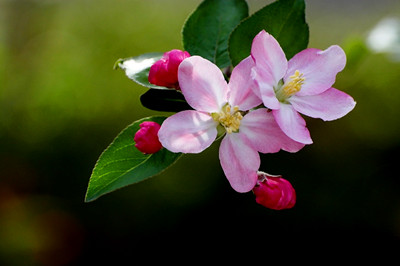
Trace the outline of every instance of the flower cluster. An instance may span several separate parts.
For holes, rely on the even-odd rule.
[[[239,192],[253,191],[257,203],[272,209],[286,209],[294,206],[296,199],[295,191],[289,181],[277,176],[273,176],[259,171],[260,165],[259,153],[275,153],[282,150],[294,153],[313,141],[301,114],[326,121],[341,118],[354,108],[355,102],[351,96],[332,87],[338,72],[342,71],[346,63],[345,52],[338,46],[334,45],[323,51],[312,48],[305,49],[297,54],[288,61],[283,50],[276,39],[265,31],[261,31],[254,39],[251,48],[251,54],[232,69],[228,83],[219,67],[198,55],[191,56],[186,52],[174,50],[167,53],[150,68],[149,82],[158,85],[162,85],[179,89],[192,109],[179,112],[167,118],[162,124],[160,130],[147,130],[149,135],[141,144],[138,136],[135,144],[147,153],[151,150],[157,152],[162,146],[173,153],[200,153],[210,146],[216,139],[222,138],[219,150],[219,159],[224,173],[233,189]],[[136,135],[143,135],[142,128]],[[154,139],[155,144],[148,140]],[[151,148],[146,150],[146,144]]]

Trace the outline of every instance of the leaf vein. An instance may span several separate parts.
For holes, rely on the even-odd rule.
[[[125,145],[118,148],[113,151],[113,152],[117,152],[128,147],[136,145],[135,144],[135,142],[131,142],[131,143]]]
[[[150,156],[145,159],[145,160],[138,164],[133,167],[132,167],[127,170],[126,171],[122,170],[111,171],[103,174],[97,177],[97,179],[102,177],[108,174],[113,173],[123,173],[119,175],[118,175],[114,178],[112,178],[107,182],[103,184],[102,183],[102,187],[106,187],[108,186],[116,180],[122,176],[136,168],[146,162],[152,156]]]
[[[107,166],[111,165],[112,164],[125,161],[138,160],[140,159],[138,158],[124,158],[122,159],[118,159],[110,161],[106,163],[102,164],[100,168],[98,167],[96,168],[97,172],[99,172]]]

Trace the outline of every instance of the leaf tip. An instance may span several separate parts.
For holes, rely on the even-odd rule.
[[[120,64],[124,62],[124,59],[121,58],[119,59],[114,63],[113,68],[115,70],[119,69],[120,68]]]
[[[84,200],[84,203],[88,203],[94,201],[97,197],[92,196],[94,195],[89,195],[91,194],[90,191],[90,187],[88,187]]]

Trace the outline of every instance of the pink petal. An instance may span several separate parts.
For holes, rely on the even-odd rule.
[[[186,100],[190,106],[199,111],[204,111],[210,113],[220,111],[221,107],[227,102],[227,95],[228,89],[227,84],[221,71],[218,67],[209,61],[199,56],[193,56],[184,60],[180,65],[178,71],[178,75],[179,85]]]
[[[288,64],[287,60],[283,51],[279,44],[274,37],[263,30],[253,39],[251,50],[251,55],[255,63],[254,70],[252,74],[258,86],[262,98],[265,105],[270,108],[275,109],[279,108],[279,102],[274,98],[275,94],[273,89],[284,76],[287,70]]]
[[[265,77],[265,81],[270,80],[272,85],[276,85],[279,81],[285,75],[288,65],[286,57],[282,49],[277,41],[274,37],[263,30],[253,39],[251,50],[251,55],[254,60],[256,68],[262,70],[261,74]]]
[[[261,99],[254,93],[253,89],[255,85],[251,76],[251,70],[254,65],[253,59],[249,56],[243,60],[233,69],[228,86],[229,88],[229,101],[232,106],[239,106],[240,110],[246,111],[259,105],[262,103]]]
[[[330,88],[334,83],[338,72],[342,71],[346,63],[346,56],[342,48],[336,45],[334,45],[323,51],[313,48],[306,49],[294,56],[288,63],[288,69],[284,79],[286,82],[293,73],[297,70],[304,75],[305,81],[297,95],[301,96],[318,94]]]
[[[295,110],[305,115],[315,118],[320,118],[325,121],[329,121],[337,119],[342,117],[351,111],[355,106],[355,102],[352,97],[345,93],[341,91],[334,88],[331,88],[320,94],[308,96],[301,96],[295,95],[290,98],[290,102]]]
[[[309,131],[306,127],[306,122],[301,116],[291,105],[287,104],[281,104],[280,109],[276,110],[272,110],[273,115],[277,123],[284,133],[289,137],[298,142],[306,144],[311,144],[312,142]]]
[[[192,153],[197,153],[201,152],[211,145],[217,136],[216,122],[212,119],[210,115],[201,112],[190,110],[186,111],[183,111],[171,116],[164,121],[158,133],[158,136],[161,143],[165,148],[173,152]]]
[[[257,181],[257,171],[260,165],[260,158],[258,152],[251,147],[247,140],[242,134],[232,133],[225,136],[221,143],[219,151],[219,156],[222,168],[233,189],[239,192],[247,192],[253,189]]]
[[[265,108],[261,108],[251,112],[244,116],[241,122],[240,130],[240,134],[244,134],[250,141],[253,147],[258,151],[264,153],[275,153],[282,149],[286,151],[292,152],[296,152],[303,148],[304,144],[295,141],[290,138],[281,130],[276,121],[272,113]]]
[[[258,97],[261,98],[265,106],[271,109],[279,109],[280,104],[275,94],[274,88],[272,84],[272,82],[265,82],[265,78],[263,78],[263,76],[258,73],[259,69],[253,68],[251,74],[252,79],[254,80],[254,84],[256,85],[253,89],[253,90]]]

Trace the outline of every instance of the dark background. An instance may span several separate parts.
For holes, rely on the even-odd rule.
[[[112,67],[117,59],[158,51],[163,52],[176,48],[181,49],[181,27],[187,17],[201,1],[79,0],[64,1],[36,0],[0,0],[0,265],[93,265],[101,262],[113,265],[124,259],[131,265],[138,259],[179,261],[185,255],[191,256],[191,262],[215,254],[228,258],[262,258],[266,262],[277,254],[298,254],[307,261],[314,261],[318,254],[329,260],[349,254],[354,258],[367,260],[372,256],[384,259],[395,257],[400,245],[400,183],[398,171],[400,144],[400,64],[393,53],[373,53],[364,43],[368,33],[383,17],[400,17],[399,1],[346,1],[308,0],[306,12],[310,30],[310,47],[325,49],[334,43],[342,46],[348,54],[348,66],[338,75],[335,87],[352,95],[357,102],[356,108],[342,119],[330,122],[307,119],[314,143],[295,154],[281,152],[262,156],[262,170],[272,174],[281,174],[293,184],[297,193],[297,205],[291,210],[273,211],[256,204],[252,193],[240,194],[232,189],[223,174],[218,159],[218,142],[202,154],[185,156],[161,175],[119,190],[90,203],[83,203],[87,184],[97,158],[119,132],[135,120],[160,113],[142,108],[138,97],[147,90],[125,77],[123,71],[114,71]],[[254,12],[271,1],[249,0],[250,11]]]

